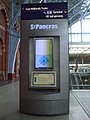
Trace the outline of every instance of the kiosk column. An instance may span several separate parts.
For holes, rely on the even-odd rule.
[[[51,3],[31,4],[22,4],[21,9],[21,61],[20,82],[20,112],[29,114],[42,115],[53,115],[68,114],[69,112],[69,82],[68,51],[68,27],[67,12],[68,14],[67,8],[67,4],[66,2],[60,3]]]

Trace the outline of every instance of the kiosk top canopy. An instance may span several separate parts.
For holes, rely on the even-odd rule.
[[[34,3],[30,4],[22,4],[21,7],[21,20],[31,20],[46,19],[67,19],[68,17],[67,2],[60,2],[58,3],[36,3],[32,4]]]

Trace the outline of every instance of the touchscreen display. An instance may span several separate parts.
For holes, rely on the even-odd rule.
[[[52,69],[53,67],[53,38],[36,38],[35,41],[35,69]]]

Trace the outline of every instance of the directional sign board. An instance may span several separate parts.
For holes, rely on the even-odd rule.
[[[45,19],[67,19],[68,17],[67,7],[67,3],[66,2],[63,2],[59,3],[48,3],[34,4],[22,4],[21,7],[21,19],[24,20],[30,20]]]

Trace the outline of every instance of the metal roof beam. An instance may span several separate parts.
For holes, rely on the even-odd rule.
[[[71,8],[70,9],[68,12],[70,12],[72,10],[84,1],[85,0],[80,0],[78,3]]]

